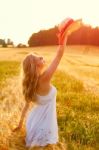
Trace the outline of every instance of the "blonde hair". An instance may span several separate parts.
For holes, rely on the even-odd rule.
[[[23,95],[26,101],[28,102],[30,101],[35,102],[36,100],[36,95],[35,97],[36,93],[37,84],[38,80],[37,69],[35,61],[35,55],[31,54],[28,54],[24,59],[22,63],[23,74],[22,85],[22,89]]]

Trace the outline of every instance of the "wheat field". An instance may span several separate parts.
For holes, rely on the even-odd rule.
[[[57,98],[57,111],[59,131],[59,143],[56,145],[49,145],[43,148],[38,147],[34,149],[38,150],[42,149],[47,150],[98,150],[99,148],[99,90],[99,47],[89,46],[68,46],[65,48],[65,52],[63,57],[57,70],[53,78],[52,77],[52,82],[56,87],[58,91]],[[43,47],[23,48],[17,49],[19,48],[0,48],[0,150],[27,150],[25,146],[25,122],[26,118],[25,118],[23,126],[21,130],[16,132],[12,132],[12,129],[17,126],[21,113],[22,109],[24,106],[24,102],[21,89],[21,74],[20,76],[21,63],[25,55],[32,52],[38,55],[43,55],[46,61],[46,68],[54,56],[57,50],[57,46],[45,46]],[[31,110],[32,104],[31,105],[28,112]]]

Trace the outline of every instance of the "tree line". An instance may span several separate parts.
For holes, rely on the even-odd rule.
[[[28,43],[28,44],[30,47],[35,46],[51,45],[56,45],[57,43],[57,39],[56,34],[58,30],[59,29],[55,26],[56,27],[46,30],[42,30],[37,33],[33,33],[31,37],[29,38]]]
[[[0,45],[3,47],[13,46],[14,44],[11,39],[8,38],[7,41],[4,39],[0,39]]]
[[[83,25],[81,28],[71,34],[68,38],[67,45],[94,45],[98,46],[99,44],[99,27],[93,28],[91,26]],[[33,33],[29,38],[27,44],[28,42],[29,47],[37,46],[52,45],[58,45],[58,40],[57,36],[58,32],[58,27],[56,26],[47,30],[41,30],[38,32],[37,33]],[[8,47],[10,46],[14,47],[14,44],[12,40],[8,38],[7,41],[4,39],[0,39],[0,47]],[[25,44],[19,43],[16,47],[20,48],[24,48],[27,47]]]
[[[67,45],[99,45],[99,27],[93,28],[90,26],[83,25],[81,28],[71,34],[68,38]],[[58,40],[57,36],[58,32],[58,27],[56,26],[52,28],[47,30],[42,30],[36,33],[33,33],[29,39],[28,42],[28,44],[30,47],[35,46],[52,45],[56,45],[58,44]]]
[[[13,41],[12,40],[8,38],[7,41],[4,39],[0,39],[0,47],[13,47],[22,48],[26,48],[27,46],[27,45],[20,43],[19,43],[15,46]]]

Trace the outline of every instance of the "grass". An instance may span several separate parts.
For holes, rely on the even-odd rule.
[[[16,61],[0,61],[0,87],[4,84],[5,80],[14,76],[18,75],[19,71],[19,68],[20,62]]]
[[[57,98],[57,114],[58,118],[59,132],[60,142],[67,144],[67,150],[98,150],[99,148],[99,93],[98,95],[87,89],[85,89],[83,77],[80,70],[81,69],[86,72],[84,75],[87,79],[87,69],[85,69],[88,65],[83,67],[81,66],[89,63],[89,67],[93,70],[93,65],[98,65],[99,61],[93,56],[82,55],[76,54],[71,54],[73,53],[67,54],[65,53],[60,65],[53,78],[52,82],[56,87],[58,91]],[[20,116],[24,103],[21,91],[20,78],[19,74],[20,70],[20,61],[27,52],[23,48],[23,52],[21,51],[19,56],[18,50],[17,50],[9,55],[10,58],[13,58],[9,61],[7,56],[6,60],[0,61],[0,84],[1,88],[0,99],[0,150],[26,150],[24,141],[25,135],[25,123],[22,129],[18,132],[12,134],[12,128],[17,125],[20,118]],[[48,59],[48,62],[50,62],[51,58],[54,53],[53,50],[51,54],[49,51],[45,51],[46,47],[45,46],[41,53]],[[91,78],[96,81],[96,76],[98,76],[98,66],[96,71],[91,77]],[[37,49],[37,53],[39,53],[40,47],[34,49],[35,52]],[[56,150],[62,149],[57,144]],[[46,150],[51,150],[51,148],[46,148]],[[90,83],[90,75],[88,76],[89,80]],[[12,56],[15,55],[15,60]],[[65,60],[68,59],[69,61]],[[79,57],[79,62],[78,60]],[[88,72],[89,74],[89,69]],[[4,82],[4,87],[3,85]]]
[[[72,150],[71,149],[69,146],[71,145],[73,150],[74,149],[79,150],[79,146],[81,150],[86,145],[92,147],[94,148],[95,150],[98,144],[99,134],[99,115],[98,117],[99,109],[99,96],[96,96],[90,93],[91,92],[86,92],[86,91],[83,86],[83,83],[80,81],[62,71],[58,71],[55,76],[53,80],[53,82],[56,86],[59,92],[58,91],[57,102],[58,100],[57,107],[58,119],[60,134],[60,139],[68,143],[69,141],[68,149]],[[86,149],[87,150],[88,146]]]

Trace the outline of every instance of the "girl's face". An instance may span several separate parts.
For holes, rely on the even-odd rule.
[[[32,56],[31,54],[31,63],[34,63],[35,61],[36,67],[37,69],[39,74],[41,74],[43,69],[45,66],[45,61],[43,57],[41,56],[36,56],[38,55]]]
[[[35,56],[35,62],[37,66],[39,69],[43,69],[45,65],[45,61],[43,57],[41,56]]]

